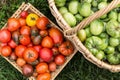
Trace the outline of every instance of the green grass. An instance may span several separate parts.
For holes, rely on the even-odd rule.
[[[77,53],[73,58],[68,64],[57,77],[55,80],[120,80],[120,73],[112,73],[107,70],[98,68],[97,66],[91,63],[84,58],[81,54],[82,53],[77,52]],[[16,11],[23,1],[26,2],[30,2],[32,4],[39,10],[54,22],[56,23],[55,19],[50,13],[50,11],[48,5],[47,0],[10,0],[6,0],[6,2],[2,3],[1,1],[0,6],[0,27],[2,27],[6,22],[9,17]],[[25,80],[27,79],[12,66],[6,61],[1,57],[0,58],[0,80]],[[4,0],[0,0],[2,1]]]

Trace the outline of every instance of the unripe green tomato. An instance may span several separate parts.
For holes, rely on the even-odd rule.
[[[84,42],[86,38],[86,33],[84,29],[82,29],[78,31],[77,34],[77,35],[81,42]]]

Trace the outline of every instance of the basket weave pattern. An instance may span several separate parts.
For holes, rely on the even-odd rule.
[[[113,9],[119,4],[120,4],[120,0],[114,0],[106,7],[96,12],[92,15],[80,22],[76,27],[72,28],[70,28],[70,27],[65,21],[59,12],[56,6],[55,7],[55,3],[54,0],[48,0],[50,8],[51,11],[53,15],[56,19],[60,27],[64,29],[65,31],[64,30],[64,35],[72,39],[74,43],[75,47],[76,45],[77,50],[79,50],[87,60],[98,66],[98,67],[107,69],[111,71],[112,72],[120,72],[120,65],[112,65],[102,61],[98,59],[94,56],[93,55],[83,44],[78,38],[76,35],[76,34],[79,30],[83,28],[87,25],[91,23],[93,20],[97,19],[103,15],[107,13]]]
[[[45,15],[43,15],[41,12],[38,11],[34,6],[31,5],[30,3],[25,4],[25,3],[22,3],[22,5],[19,7],[19,9],[10,17],[19,18],[20,17],[20,14],[22,11],[28,11],[29,13],[34,13],[37,14],[38,16],[41,17],[41,16],[45,16]],[[51,80],[54,80],[56,77],[62,70],[72,58],[75,54],[78,51],[74,48],[74,51],[73,54],[70,55],[70,56],[66,57],[66,62],[63,65],[57,67],[56,71],[51,73]],[[20,72],[22,73],[22,69],[14,61],[12,61],[9,58],[5,57],[2,56],[5,59]],[[51,26],[58,28],[61,32],[63,31],[59,29],[53,22],[49,20],[51,24]],[[28,78],[29,80],[36,80],[34,77],[30,77]],[[7,27],[7,22],[2,29],[6,28]],[[67,39],[71,40],[68,37]],[[75,46],[74,46],[75,47]]]

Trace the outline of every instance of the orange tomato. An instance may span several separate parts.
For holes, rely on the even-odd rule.
[[[29,36],[27,35],[21,35],[19,39],[20,39],[20,43],[23,45],[27,45],[30,44],[31,40]]]
[[[30,31],[31,31],[30,27],[26,26],[22,26],[20,30],[20,33],[23,35],[30,35]]]
[[[1,54],[6,57],[10,56],[12,52],[12,50],[10,46],[3,46],[1,50]]]
[[[22,67],[22,66],[26,64],[26,61],[22,58],[17,58],[16,62],[18,66]]]
[[[51,76],[50,73],[42,73],[44,74],[39,74],[37,78],[37,80],[50,80]]]
[[[48,72],[48,64],[44,62],[39,63],[36,67],[37,74],[38,73],[41,74],[39,73],[44,73]]]
[[[23,18],[22,18],[17,19],[19,20],[20,26],[25,26],[26,24],[26,20]]]

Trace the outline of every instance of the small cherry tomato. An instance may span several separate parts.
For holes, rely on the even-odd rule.
[[[11,32],[16,30],[20,28],[20,23],[18,19],[14,18],[9,18],[8,21],[8,30],[11,31]]]
[[[38,28],[39,29],[43,30],[47,29],[47,24],[48,26],[49,22],[48,18],[44,17],[40,17],[37,21],[37,24],[36,24]]]
[[[22,66],[26,64],[26,61],[22,58],[17,58],[16,62],[18,66],[22,67]]]
[[[31,40],[29,36],[27,35],[21,35],[19,39],[20,39],[20,43],[23,45],[27,45],[30,44]]]
[[[11,47],[9,46],[3,46],[1,51],[1,55],[7,57],[11,55],[12,51]]]
[[[28,12],[27,11],[23,11],[20,13],[20,17],[25,19],[28,15]]]

